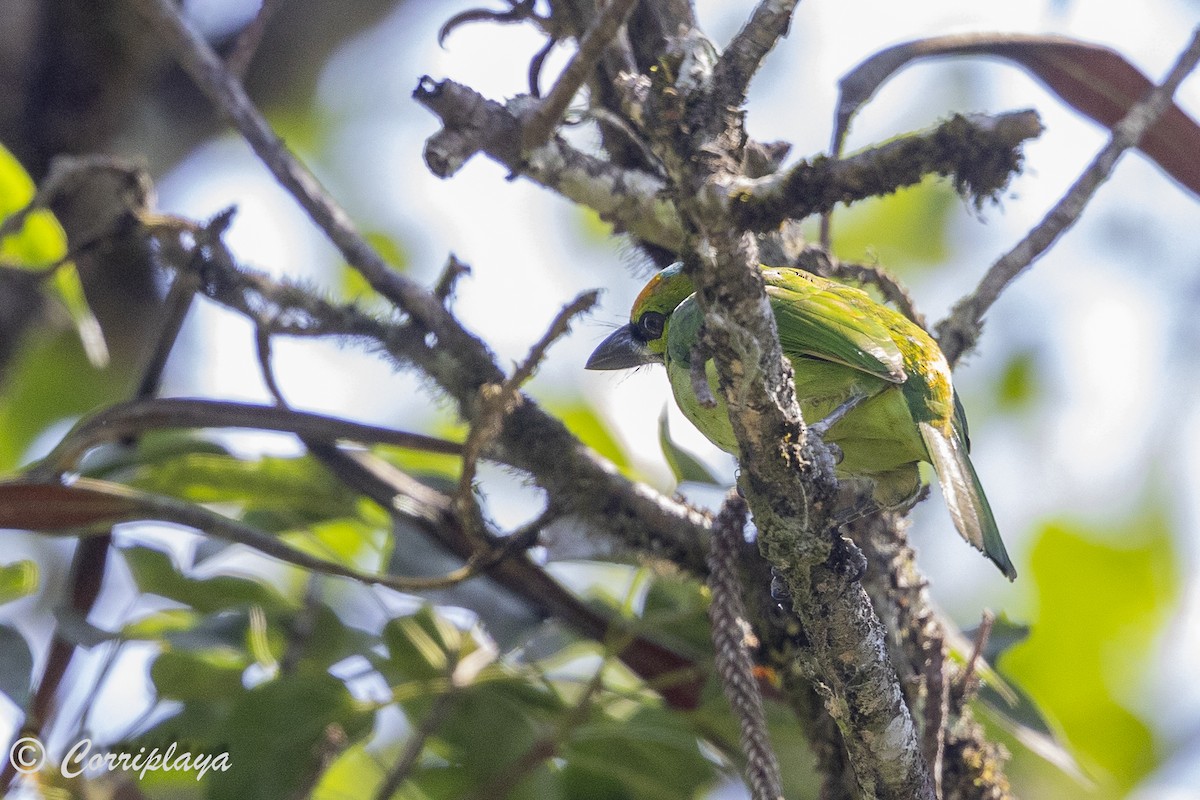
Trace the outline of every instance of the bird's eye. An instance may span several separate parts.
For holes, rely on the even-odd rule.
[[[659,312],[653,311],[649,311],[642,315],[638,322],[638,327],[640,332],[647,341],[655,340],[661,337],[663,333],[665,325],[665,315]]]

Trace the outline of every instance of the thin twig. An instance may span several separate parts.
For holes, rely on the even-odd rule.
[[[975,679],[978,663],[987,644],[995,619],[994,613],[989,610],[985,610],[982,616],[981,621],[976,633],[975,640],[972,652],[958,681],[958,694],[964,694],[970,682]]]
[[[276,406],[283,409],[290,408],[277,381],[272,364],[272,353],[271,332],[267,326],[259,324],[255,329],[256,355],[262,379]]]
[[[162,306],[163,311],[158,334],[155,340],[155,347],[143,371],[136,393],[138,399],[150,398],[157,394],[168,361],[193,303],[199,285],[194,275],[183,272],[177,272]]]
[[[261,405],[201,399],[171,398],[137,401],[111,406],[79,422],[29,474],[40,479],[71,470],[88,451],[100,444],[157,429],[184,428],[239,428],[280,431],[331,441],[345,440],[366,443],[387,444],[429,452],[460,456],[463,452],[463,444],[425,435],[402,431],[306,412]]]
[[[714,67],[713,84],[719,106],[726,108],[738,108],[744,103],[749,83],[761,65],[762,61],[779,40],[787,35],[792,17],[799,0],[762,0],[746,23],[730,43]]]
[[[293,155],[254,105],[239,82],[204,39],[182,16],[179,8],[170,0],[131,0],[196,84],[235,126],[259,157],[338,248],[347,261],[361,273],[376,291],[396,304],[442,341],[456,347],[462,359],[475,354],[478,369],[486,369],[486,361],[475,340],[451,318],[438,299],[414,281],[394,271],[357,230],[344,210],[333,200],[310,170]]]
[[[545,143],[552,135],[575,95],[595,69],[605,51],[627,19],[638,0],[609,0],[592,25],[580,40],[579,48],[567,65],[550,91],[525,118],[521,138],[522,151],[532,149]]]
[[[48,501],[64,501],[63,493],[85,508],[76,514],[71,506],[63,506],[59,515],[52,519],[30,521],[39,530],[54,531],[69,527],[76,528],[80,515],[93,525],[109,525],[131,521],[156,521],[173,523],[196,529],[213,538],[249,547],[275,559],[312,572],[350,579],[363,584],[381,586],[405,593],[425,591],[429,580],[366,572],[315,556],[259,529],[222,515],[196,504],[106,481],[81,477],[69,486],[24,482],[20,484],[27,496],[36,496],[41,491],[46,492]]]
[[[231,73],[239,78],[243,77],[260,44],[269,21],[273,15],[283,4],[284,0],[262,0],[259,10],[254,18],[240,33],[227,57],[225,62]]]
[[[463,461],[456,497],[460,513],[468,526],[482,531],[481,516],[474,494],[473,484],[478,460],[499,434],[505,419],[523,400],[519,389],[532,375],[552,344],[569,330],[570,323],[578,315],[592,308],[598,300],[599,291],[593,290],[580,295],[561,309],[543,335],[532,347],[526,357],[502,384],[486,383],[479,389],[478,404],[463,451]]]
[[[734,489],[727,497],[714,525],[709,561],[710,575],[708,583],[712,596],[709,611],[711,635],[714,643],[716,668],[726,697],[740,724],[742,748],[747,760],[747,778],[754,800],[780,800],[783,796],[778,760],[771,746],[762,699],[754,673],[754,666],[746,644],[749,627],[742,597],[738,562],[748,510],[745,500]]]
[[[416,764],[428,740],[444,723],[453,707],[453,702],[458,694],[452,686],[436,697],[416,728],[409,736],[405,743],[404,749],[394,765],[388,770],[375,795],[376,800],[390,800],[405,782]]]
[[[455,255],[451,254],[444,268],[435,285],[433,292],[436,297],[444,303],[448,302],[453,295],[456,286],[459,279],[471,273],[471,267],[458,259]]]
[[[922,642],[926,657],[923,672],[925,687],[924,724],[922,747],[930,772],[936,798],[943,798],[942,778],[945,748],[945,725],[949,712],[949,685],[945,673],[945,657],[944,640],[940,630],[933,625]]]
[[[1124,117],[1112,129],[1111,138],[1066,193],[1035,228],[991,266],[975,291],[958,302],[948,317],[937,326],[941,348],[952,366],[978,339],[983,318],[1007,286],[1020,274],[1029,267],[1066,231],[1074,225],[1097,190],[1106,180],[1125,151],[1136,145],[1170,105],[1178,87],[1200,61],[1200,26],[1193,31],[1192,39],[1162,82],[1143,99],[1131,107]]]

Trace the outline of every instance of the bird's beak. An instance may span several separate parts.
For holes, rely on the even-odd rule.
[[[585,368],[591,370],[615,370],[626,369],[646,364],[662,362],[661,356],[651,352],[644,342],[635,333],[635,328],[631,323],[617,329],[598,345],[587,361]]]

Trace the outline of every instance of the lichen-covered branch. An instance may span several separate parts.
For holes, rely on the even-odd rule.
[[[933,787],[920,750],[916,728],[888,656],[885,631],[857,577],[865,566],[857,549],[837,536],[831,517],[838,493],[831,458],[821,444],[809,438],[796,401],[789,363],[783,355],[752,239],[734,210],[738,204],[727,188],[741,178],[739,116],[729,115],[730,130],[711,132],[706,120],[686,119],[682,129],[697,132],[692,139],[675,136],[665,142],[671,150],[664,158],[679,192],[677,200],[695,258],[684,260],[696,284],[698,302],[705,312],[703,340],[713,359],[740,453],[739,484],[754,514],[760,550],[787,587],[791,605],[806,634],[813,677],[831,716],[838,724],[860,791],[866,796],[890,798],[933,798]],[[678,92],[678,86],[656,86],[651,93],[670,112],[681,105],[668,89]],[[687,61],[688,53],[668,53],[669,63]],[[706,113],[703,100],[689,105],[697,113]],[[688,85],[706,86],[692,75]],[[680,47],[694,40],[680,36]]]
[[[1020,144],[1041,134],[1042,128],[1038,115],[1031,110],[996,115],[956,115],[929,132],[910,134],[839,160],[822,156],[801,162],[781,172],[759,179],[741,179],[730,184],[733,198],[730,209],[738,225],[749,230],[762,231],[771,229],[788,219],[798,219],[831,210],[837,203],[850,203],[867,198],[889,194],[902,187],[914,185],[931,173],[952,178],[957,189],[980,203],[1000,192],[1021,166]]]
[[[437,81],[422,77],[412,97],[442,119],[444,128],[426,142],[425,159],[432,172],[440,177],[451,177],[474,155],[481,152],[512,171],[591,209],[620,232],[625,232],[667,249],[677,251],[682,247],[682,233],[677,213],[665,194],[666,186],[660,177],[638,170],[622,168],[575,149],[557,136],[522,153],[519,113],[530,98],[517,98],[507,107],[481,96],[474,90],[450,80]]]

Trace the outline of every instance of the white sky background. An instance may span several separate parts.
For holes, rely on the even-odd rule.
[[[1025,564],[1030,528],[1053,512],[1101,522],[1137,508],[1144,474],[1168,480],[1189,577],[1187,606],[1172,625],[1152,687],[1133,702],[1150,711],[1170,739],[1184,738],[1200,719],[1200,695],[1185,692],[1200,665],[1200,593],[1195,576],[1200,554],[1200,443],[1195,346],[1200,329],[1187,316],[1200,299],[1200,206],[1142,157],[1128,154],[1078,226],[1006,294],[991,314],[981,347],[957,377],[968,411],[1013,350],[1031,344],[1044,354],[1045,401],[1029,423],[973,418],[973,456],[1019,569]],[[521,358],[563,304],[582,290],[606,286],[601,308],[556,346],[530,389],[542,399],[583,397],[604,412],[641,468],[662,490],[672,488],[657,445],[656,420],[669,395],[662,371],[647,369],[628,375],[584,372],[581,364],[610,327],[621,323],[648,270],[619,244],[601,245],[581,237],[578,211],[524,179],[508,183],[503,169],[479,156],[452,180],[436,180],[424,167],[420,152],[438,122],[408,98],[420,75],[451,77],[499,100],[525,90],[525,64],[543,42],[529,27],[473,24],[457,29],[439,50],[436,28],[459,9],[502,2],[411,3],[347,45],[328,64],[318,86],[319,111],[335,123],[315,165],[361,226],[390,233],[406,248],[414,277],[432,282],[451,251],[475,268],[461,284],[454,311],[508,363]],[[1017,2],[995,3],[804,0],[792,28],[751,88],[748,127],[755,139],[792,141],[794,160],[827,147],[838,79],[861,60],[887,45],[924,36],[970,31],[1054,32],[1112,46],[1157,81],[1186,43],[1200,12],[1196,3]],[[1001,111],[1034,106],[1048,130],[1026,149],[1027,169],[1000,208],[987,207],[980,218],[962,204],[953,221],[951,263],[914,287],[919,306],[934,321],[1043,215],[1106,140],[1100,131],[1015,68],[973,59],[913,66],[888,83],[857,118],[848,149],[931,124],[953,111]],[[240,143],[228,137],[201,148],[158,183],[161,208],[201,219],[233,203],[240,208],[227,240],[241,260],[263,269],[328,284],[335,253]],[[415,380],[351,346],[280,344],[275,362],[285,391],[295,404],[418,430],[442,418]],[[1027,592],[1009,584],[956,537],[938,497],[918,508],[915,540],[938,602],[970,623],[984,605],[1021,611]],[[170,366],[168,393],[264,400],[247,325],[209,307],[189,320],[190,338]],[[698,1],[702,28],[722,46],[754,6],[750,1]],[[521,522],[537,512],[535,496],[515,488],[492,497],[492,512],[503,525]],[[673,415],[675,437],[731,476],[732,463]],[[1166,773],[1152,795],[1200,784],[1200,756]],[[192,12],[218,22],[240,4],[232,0],[191,0]],[[1176,98],[1193,116],[1200,117],[1200,77],[1192,76]],[[237,439],[241,447],[289,448],[285,439]],[[556,71],[570,50],[560,46],[550,64]]]

